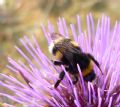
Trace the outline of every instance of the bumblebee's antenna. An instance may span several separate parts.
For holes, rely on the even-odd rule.
[[[99,64],[91,54],[87,54],[89,58],[91,58],[93,61],[97,66],[101,72],[102,76],[103,74],[103,73],[101,69]]]

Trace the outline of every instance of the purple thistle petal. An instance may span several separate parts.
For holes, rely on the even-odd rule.
[[[70,26],[74,40],[77,42],[83,51],[92,54],[99,63],[103,73],[103,76],[98,68],[94,65],[94,70],[96,74],[96,79],[92,82],[85,82],[83,76],[82,72],[79,65],[77,63],[77,67],[79,72],[79,79],[77,84],[73,85],[71,77],[65,69],[63,65],[59,67],[57,67],[51,62],[49,58],[47,58],[41,50],[39,45],[35,37],[33,35],[32,38],[33,42],[31,42],[27,36],[20,40],[26,52],[23,51],[19,48],[15,46],[16,50],[18,51],[22,58],[24,58],[27,64],[25,64],[19,60],[17,61],[9,57],[8,58],[9,65],[6,67],[18,76],[19,73],[25,82],[23,83],[18,80],[14,77],[5,75],[6,74],[0,74],[5,80],[4,82],[0,82],[0,86],[2,86],[10,90],[14,93],[14,96],[6,93],[0,93],[0,95],[7,97],[17,102],[30,107],[93,107],[119,107],[120,105],[120,67],[119,68],[120,62],[120,37],[119,39],[120,33],[120,24],[118,21],[112,29],[110,23],[110,18],[103,15],[101,19],[98,20],[97,27],[95,26],[93,18],[91,12],[87,17],[87,30],[82,31],[81,26],[80,16],[77,16],[77,30],[74,24],[70,24]],[[57,24],[58,28],[58,32],[63,35],[63,37],[70,38],[68,29],[67,24],[64,18],[59,18]],[[51,22],[48,22],[48,29],[41,24],[42,30],[48,42],[49,46],[52,40],[51,33],[55,32],[54,27]],[[56,90],[53,86],[58,78],[58,76],[62,69],[66,73],[65,77],[60,84]]]
[[[96,97],[94,88],[92,83],[90,83],[92,91],[93,101],[94,105],[95,103],[97,98]]]
[[[91,24],[91,30],[93,37],[95,34],[95,27],[94,29],[95,25],[94,27],[94,21],[91,13],[90,12],[89,16]],[[93,42],[93,41],[92,40],[92,42]]]
[[[18,73],[18,71],[14,68],[9,65],[6,65],[6,66],[9,70],[13,72]]]
[[[88,95],[87,94],[85,89],[85,85],[81,71],[79,65],[77,63],[78,70],[79,72],[82,85],[84,96]]]
[[[14,101],[18,102],[19,103],[23,104],[25,103],[21,101],[16,99],[15,97],[7,94],[1,93],[0,94],[1,95],[7,97],[13,100]]]
[[[92,41],[91,43],[92,40],[90,40],[94,37],[93,36],[91,32],[90,21],[90,19],[88,15],[87,18],[87,24],[88,30],[87,28],[88,34],[88,44],[90,47],[91,49],[91,45]]]
[[[67,77],[70,82],[72,88],[73,90],[73,84],[71,79],[69,75],[65,69],[63,65],[61,66]]]
[[[66,22],[64,18],[62,18],[63,26],[65,30],[65,34],[66,38],[69,38],[69,34]]]
[[[77,91],[75,87],[74,87],[73,91],[74,90],[75,99],[77,100],[74,100],[75,103],[77,107],[81,107],[78,97]]]
[[[89,81],[88,83],[88,95],[89,99],[88,97],[88,103],[91,104],[91,89]]]
[[[51,41],[50,37],[49,37],[47,32],[43,24],[41,24],[41,27],[45,37],[46,37],[48,44],[49,45]]]
[[[29,64],[32,64],[30,65],[34,66],[31,60],[23,53],[21,49],[16,46],[15,45],[16,50],[21,54],[21,56],[27,60]]]
[[[52,98],[52,99],[56,105],[56,107],[61,107],[61,106],[57,100],[53,97]]]
[[[50,33],[53,33],[54,32],[54,28],[50,21],[48,21],[48,29]]]
[[[39,65],[41,65],[39,60],[39,61],[37,56],[38,56],[38,53],[36,52],[35,48],[32,46],[31,42],[29,40],[25,35],[24,38],[30,47],[30,48],[24,42],[22,39],[21,42],[23,44],[26,49],[30,53],[33,58]],[[30,49],[32,49],[30,50]],[[32,52],[32,51],[34,51]],[[34,53],[33,53],[34,52]]]
[[[108,107],[111,107],[112,103],[112,99],[114,98],[110,97],[110,101],[109,102]]]
[[[59,17],[57,24],[59,33],[63,35],[65,35],[63,24],[62,19]]]
[[[120,93],[116,101],[117,104],[120,103]]]
[[[24,88],[28,87],[17,80],[17,79],[11,76],[8,76],[4,74],[1,74],[4,78],[12,83],[19,85]]]
[[[98,107],[101,107],[101,104],[102,100],[100,92],[100,88],[98,88]]]
[[[71,29],[74,40],[74,41],[78,42],[78,39],[76,38],[78,38],[76,33],[75,26],[74,24],[70,24]]]
[[[81,26],[81,20],[79,15],[77,15],[77,19],[78,29],[78,34],[80,37],[82,33]],[[78,42],[79,44],[79,41]]]

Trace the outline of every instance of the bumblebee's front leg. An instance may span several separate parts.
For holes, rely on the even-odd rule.
[[[58,79],[54,86],[56,89],[60,83],[63,79],[65,75],[65,72],[63,70],[59,75],[59,81]],[[62,65],[61,63],[63,62],[55,61],[54,62],[54,63]],[[69,71],[70,70],[69,67],[65,67],[66,71]]]
[[[65,75],[65,72],[63,70],[59,75],[59,81],[58,79],[54,86],[54,88],[57,88],[60,83],[63,79]]]

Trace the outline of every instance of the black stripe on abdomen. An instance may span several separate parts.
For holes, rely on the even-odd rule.
[[[88,82],[89,80],[90,82],[93,81],[95,79],[96,75],[94,71],[91,72],[87,75],[83,77],[84,80]]]

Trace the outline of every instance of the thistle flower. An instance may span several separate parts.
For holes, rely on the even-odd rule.
[[[20,41],[26,50],[28,52],[26,53],[19,48],[15,46],[16,49],[22,57],[26,60],[27,64],[25,64],[19,60],[17,61],[11,58],[8,58],[9,65],[6,66],[16,74],[20,74],[26,83],[21,82],[14,77],[3,74],[0,75],[5,78],[5,82],[0,81],[0,85],[5,87],[10,90],[13,91],[14,95],[7,94],[1,92],[0,94],[9,98],[17,102],[30,107],[120,107],[120,69],[120,31],[120,23],[116,22],[115,26],[111,29],[109,17],[104,16],[98,20],[97,26],[95,27],[93,19],[91,13],[87,17],[87,31],[82,31],[81,26],[80,18],[81,17],[77,16],[77,25],[78,29],[76,29],[74,24],[70,24],[70,28],[74,39],[80,46],[84,52],[88,52],[92,54],[97,60],[100,64],[101,68],[103,72],[103,76],[97,67],[94,67],[97,76],[96,80],[92,83],[91,82],[85,83],[82,76],[81,71],[79,65],[78,68],[80,77],[79,78],[79,82],[75,85],[72,84],[69,74],[65,71],[64,66],[60,67],[66,72],[66,76],[57,89],[55,90],[53,86],[58,78],[58,76],[60,69],[53,65],[49,58],[47,58],[41,50],[37,40],[33,37],[33,44],[25,35],[24,40],[20,38]],[[64,19],[60,17],[57,23],[58,27],[58,32],[63,35],[67,38],[69,38],[68,28]],[[48,22],[48,31],[42,24],[42,29],[47,40],[49,45],[51,41],[50,34],[54,32],[54,28],[52,24]]]

